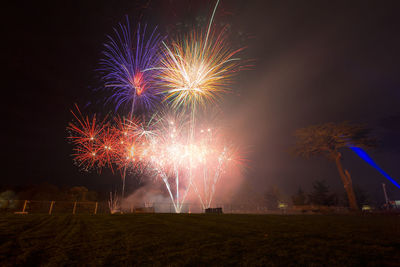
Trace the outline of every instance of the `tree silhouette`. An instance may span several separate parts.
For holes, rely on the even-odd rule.
[[[274,210],[278,209],[278,204],[283,201],[283,197],[278,187],[277,186],[273,186],[269,188],[269,189],[264,195],[265,204],[269,210]]]
[[[292,196],[292,201],[293,205],[297,205],[299,206],[308,204],[307,203],[307,197],[303,190],[299,187],[297,192],[296,194]]]
[[[355,124],[351,124],[347,122],[341,123],[328,123],[310,126],[305,128],[299,129],[295,132],[296,142],[294,149],[294,154],[307,158],[317,155],[323,155],[329,159],[335,161],[339,173],[348,197],[350,208],[355,211],[358,207],[352,184],[350,173],[343,168],[341,161],[342,155],[339,151],[339,149],[353,146],[365,148],[374,147],[376,143],[376,140],[370,136],[370,130],[362,125]]]
[[[313,190],[309,195],[309,200],[311,204],[329,206],[335,205],[337,202],[337,196],[334,194],[330,193],[330,191],[329,187],[324,180],[318,181],[318,180],[313,183]]]

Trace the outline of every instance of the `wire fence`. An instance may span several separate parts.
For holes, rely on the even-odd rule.
[[[75,214],[89,214],[110,213],[108,203],[104,202],[91,202],[69,201],[50,201],[28,200],[0,200],[0,212],[6,213],[25,214],[42,214],[46,213],[51,215],[52,214],[64,214],[68,213]]]
[[[100,202],[78,201],[51,201],[29,200],[4,200],[0,200],[0,213],[28,214],[99,214],[122,213],[176,213],[173,203],[162,203],[158,202],[150,203],[124,203],[116,210],[111,208],[108,202],[104,201]],[[230,204],[216,204],[210,207],[211,212],[220,213],[266,213],[268,210],[264,207],[248,205]],[[194,203],[184,203],[180,209],[180,213],[205,213],[205,209],[200,204]]]
[[[122,213],[176,213],[173,203],[164,202],[144,203],[122,203],[122,205],[117,205],[117,209],[110,207],[109,202],[105,201],[96,202],[86,201],[51,201],[29,200],[8,200],[0,199],[0,213],[29,214],[99,214]],[[225,204],[215,204],[206,210],[200,204],[194,203],[184,203],[180,209],[180,213],[205,213],[209,212],[214,213],[243,214],[291,214],[314,213],[345,213],[349,211],[347,207],[306,206],[293,206],[289,207],[285,206],[273,209],[269,209],[264,206],[248,204],[235,204],[231,203]]]

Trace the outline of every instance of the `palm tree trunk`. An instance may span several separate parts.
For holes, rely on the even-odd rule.
[[[356,201],[355,194],[353,189],[351,177],[348,171],[343,169],[341,162],[341,154],[342,153],[338,152],[335,159],[337,168],[339,172],[341,178],[348,197],[349,204],[352,211],[359,211],[358,206]]]

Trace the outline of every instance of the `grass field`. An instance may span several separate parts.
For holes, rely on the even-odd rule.
[[[335,265],[348,266],[370,266],[379,265],[400,266],[400,216],[345,216],[323,215],[261,215],[147,214],[133,214],[129,215],[59,215],[55,216],[37,215],[0,215],[0,266],[17,265],[46,265],[50,266],[71,265],[202,265],[277,265],[281,266],[298,265],[329,266]]]

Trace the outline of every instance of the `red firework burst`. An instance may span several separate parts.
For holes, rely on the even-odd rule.
[[[72,155],[77,165],[85,170],[97,168],[101,171],[102,161],[103,161],[102,156],[99,152],[100,152],[99,140],[104,130],[105,125],[104,124],[105,120],[98,122],[95,114],[91,117],[87,116],[83,116],[78,106],[75,104],[76,112],[70,110],[76,120],[69,123],[69,126],[67,128],[70,134],[68,138],[71,143],[74,144],[74,152]]]

